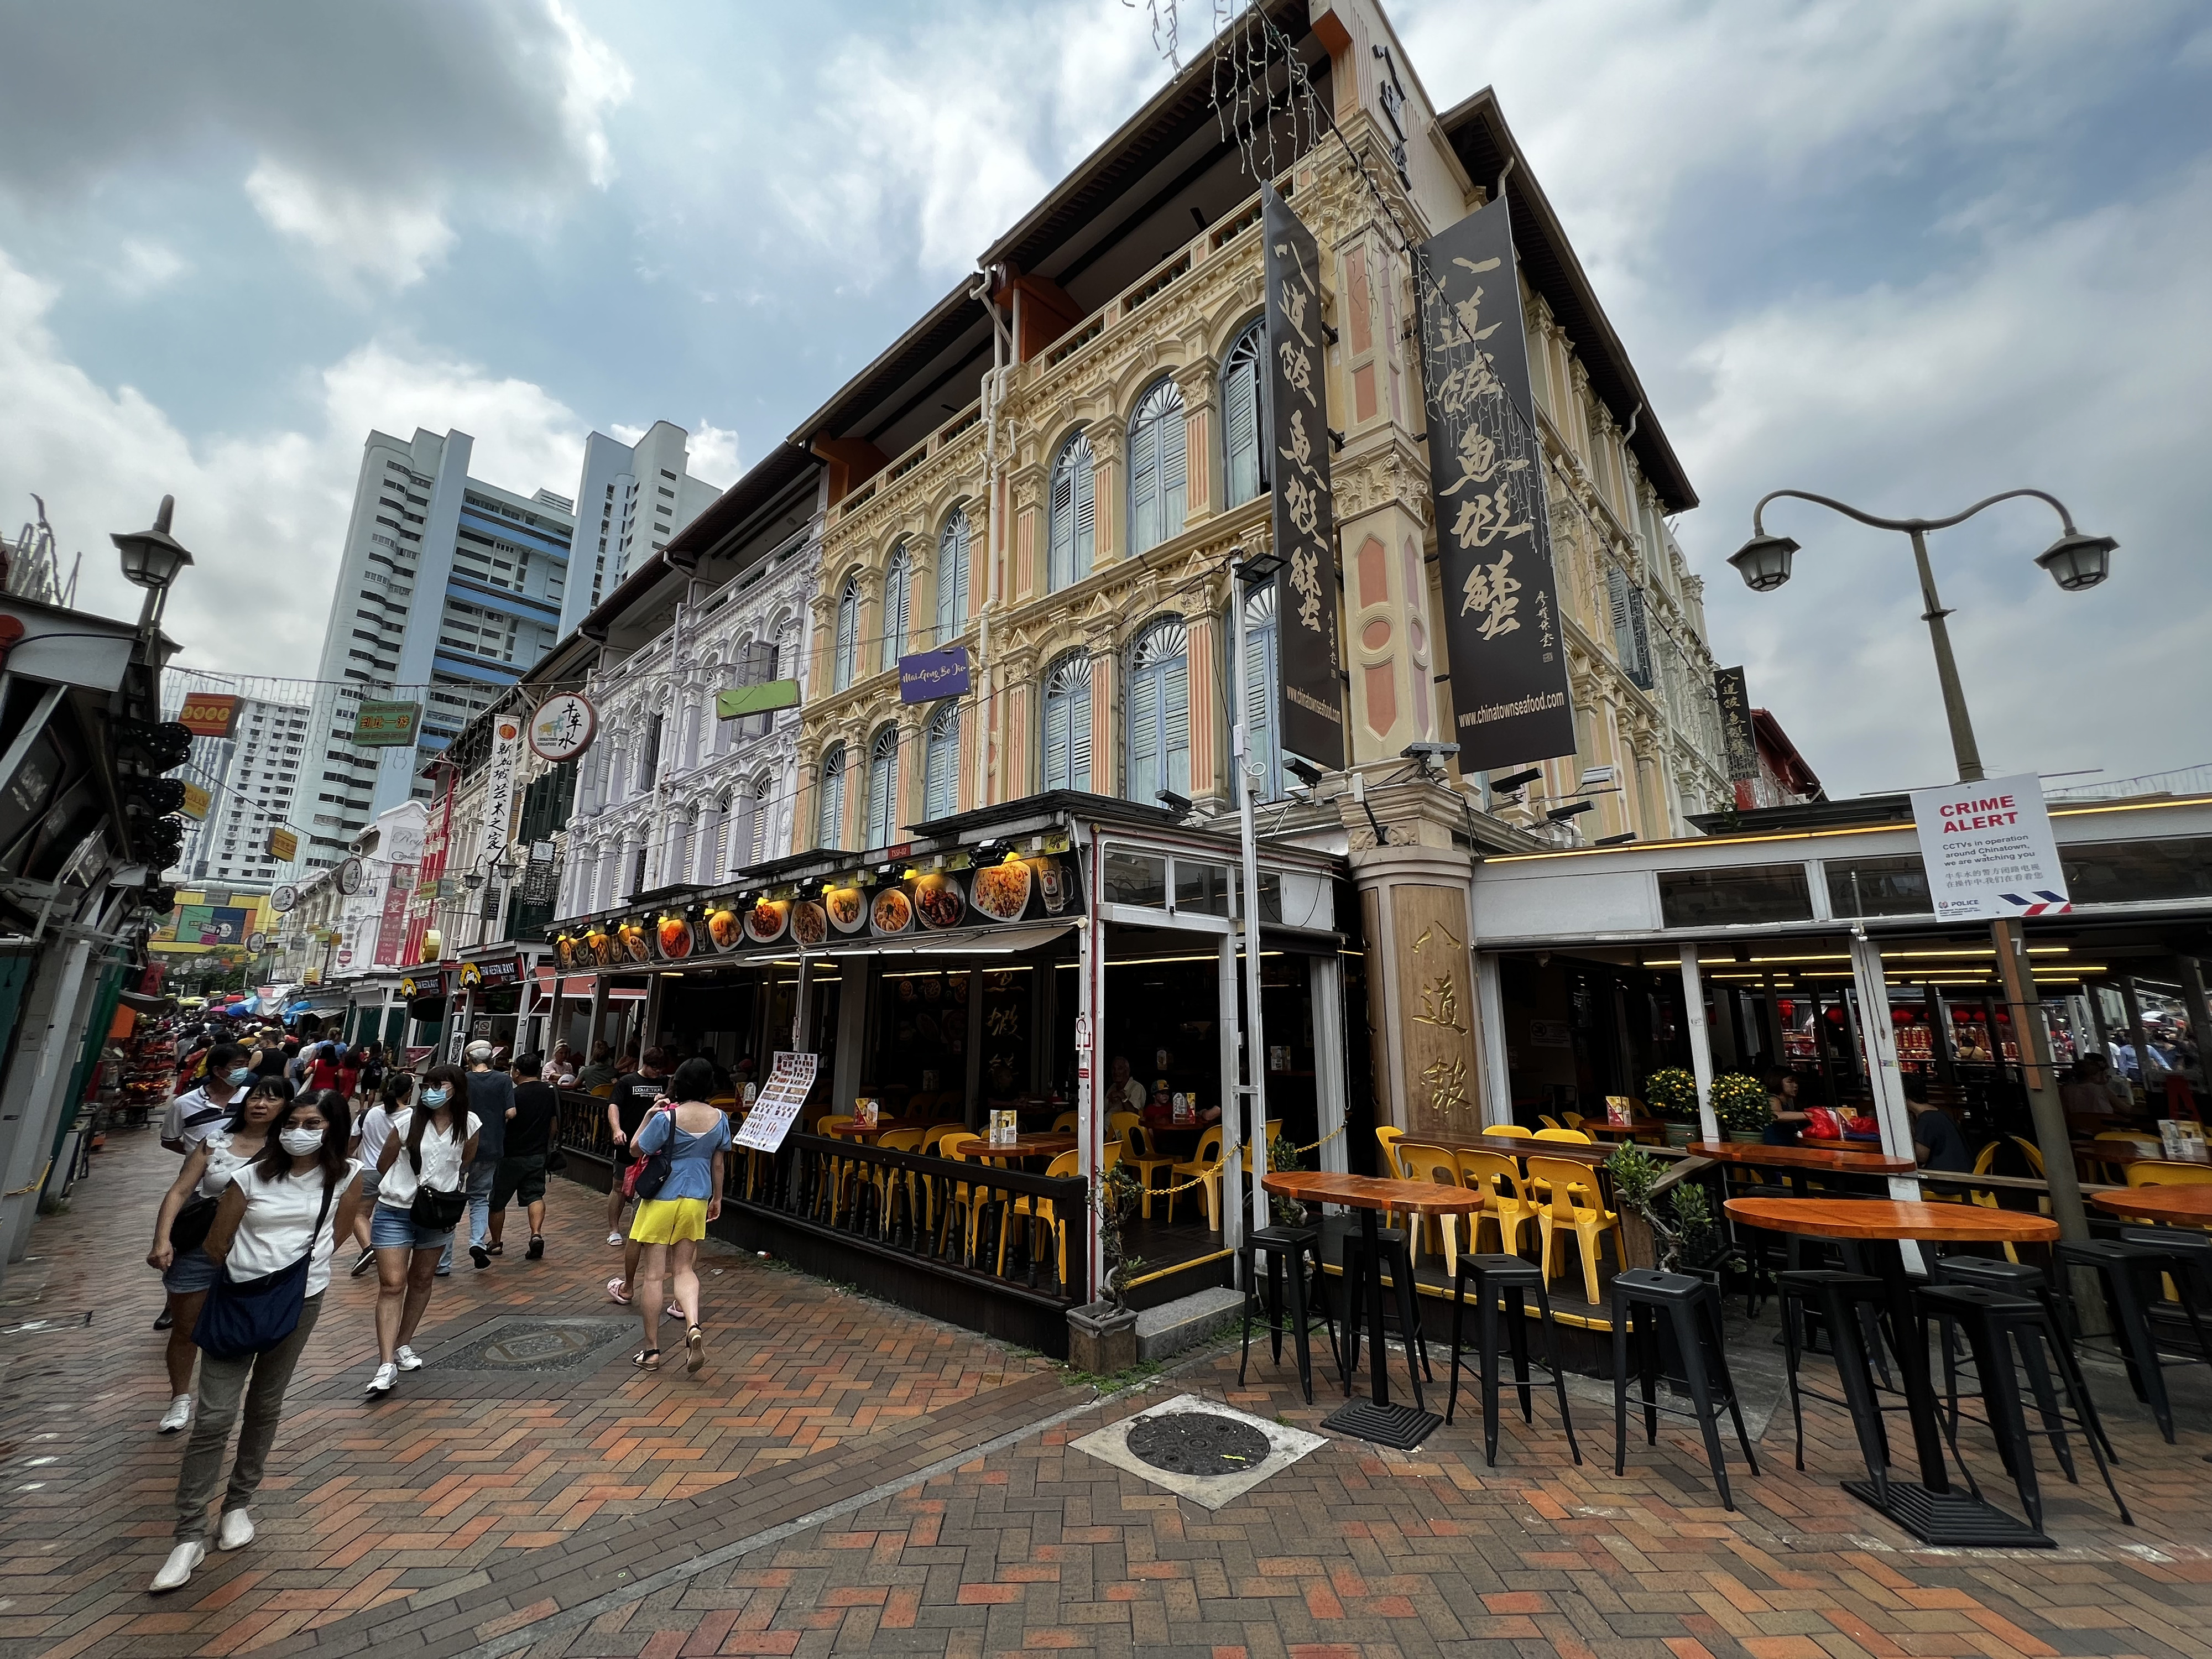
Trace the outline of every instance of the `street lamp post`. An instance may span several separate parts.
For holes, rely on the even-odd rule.
[[[1946,610],[1938,596],[1926,542],[1928,532],[1957,526],[1996,503],[2028,496],[2046,502],[2060,517],[2063,533],[2036,561],[2068,592],[2084,591],[2106,580],[2117,540],[2079,531],[2064,503],[2042,489],[2020,489],[1991,495],[1949,517],[1890,519],[1875,515],[1831,497],[1794,489],[1773,490],[1754,506],[1753,538],[1729,560],[1754,592],[1770,592],[1787,583],[1799,543],[1765,532],[1763,509],[1778,498],[1810,501],[1872,527],[1902,532],[1910,537],[1960,781],[1979,782],[1985,775],[1948,635]],[[2055,1217],[2067,1238],[2087,1238],[2087,1229],[2039,998],[2025,951],[2024,931],[2018,919],[1999,918],[1991,923],[1993,943],[2010,1011]]]

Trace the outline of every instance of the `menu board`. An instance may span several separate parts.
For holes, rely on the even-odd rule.
[[[734,1138],[736,1146],[772,1153],[779,1151],[806,1100],[818,1072],[820,1057],[817,1053],[782,1051],[773,1054],[770,1073],[761,1086],[751,1111]]]

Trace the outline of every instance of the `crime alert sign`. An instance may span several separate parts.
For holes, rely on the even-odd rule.
[[[1936,915],[1944,921],[1998,919],[2067,912],[2071,905],[2038,775],[2029,774],[1913,791],[1911,796],[1921,853]]]

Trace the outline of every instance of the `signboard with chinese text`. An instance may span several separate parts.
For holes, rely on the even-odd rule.
[[[550,698],[530,717],[528,739],[531,749],[541,757],[556,765],[577,758],[587,749],[595,738],[599,717],[595,707],[582,696],[568,692]]]
[[[1340,645],[1327,412],[1323,402],[1327,364],[1320,294],[1321,257],[1314,237],[1271,187],[1262,185],[1266,336],[1268,345],[1268,471],[1273,481],[1273,548],[1285,562],[1276,579],[1280,691],[1278,728],[1283,749],[1331,770],[1346,764]]]
[[[779,1151],[805,1103],[818,1072],[820,1056],[816,1053],[784,1051],[774,1054],[770,1073],[762,1086],[750,1111],[734,1138],[735,1146],[770,1153]]]
[[[204,821],[211,806],[211,794],[208,790],[186,782],[184,786],[184,799],[180,810],[183,815],[196,821]]]
[[[298,838],[295,832],[287,828],[272,827],[268,834],[267,850],[270,856],[280,863],[289,863],[297,857]]]
[[[2065,913],[2072,908],[2038,775],[2028,774],[1911,791],[1913,813],[1933,907],[1939,921],[1970,921]]]
[[[1540,442],[1536,434],[1508,207],[1503,198],[1463,218],[1419,249],[1421,344],[1433,498],[1444,603],[1443,625],[1462,770],[1469,773],[1574,754],[1577,744],[1548,535]]]
[[[355,717],[353,742],[356,747],[410,746],[416,742],[422,714],[422,703],[410,701],[364,701],[359,706]]]
[[[240,697],[234,694],[197,693],[187,696],[176,715],[177,720],[196,737],[226,738],[233,735],[240,702]]]
[[[521,888],[521,902],[527,905],[540,905],[552,902],[556,896],[558,868],[552,842],[541,841],[532,843]]]
[[[501,716],[495,719],[487,775],[481,831],[476,858],[480,867],[504,854],[509,842],[515,801],[516,775],[521,745],[521,724],[516,716]]]
[[[902,656],[898,663],[901,702],[908,704],[926,703],[968,693],[970,688],[969,660],[965,647],[955,646],[943,649]]]
[[[372,960],[375,963],[397,964],[404,939],[407,910],[415,881],[415,866],[410,864],[396,864],[392,868],[380,918]]]
[[[1714,681],[1729,778],[1738,782],[1754,781],[1758,775],[1758,758],[1744,668],[1716,669]]]

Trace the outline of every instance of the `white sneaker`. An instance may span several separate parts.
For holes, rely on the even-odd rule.
[[[204,1546],[196,1541],[179,1543],[174,1547],[149,1586],[154,1592],[165,1592],[182,1587],[189,1581],[198,1565],[205,1559]]]
[[[380,1364],[364,1392],[373,1395],[387,1395],[395,1385],[398,1375],[398,1366],[391,1362]]]
[[[242,1508],[223,1511],[220,1520],[217,1540],[217,1548],[226,1552],[239,1550],[249,1545],[256,1536],[256,1529],[247,1510]]]
[[[193,1398],[190,1394],[175,1395],[159,1423],[159,1431],[163,1434],[175,1433],[187,1425],[191,1418]]]
[[[402,1344],[396,1349],[396,1360],[398,1369],[404,1371],[410,1371],[422,1368],[423,1363],[409,1345]]]
[[[619,1231],[611,1231],[608,1235],[606,1242],[611,1246],[619,1247],[625,1243],[624,1236]]]

